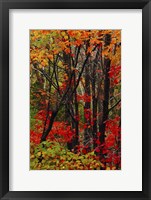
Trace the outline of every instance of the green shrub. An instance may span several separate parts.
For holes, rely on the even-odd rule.
[[[65,147],[60,145],[59,143],[46,141],[38,145],[31,143],[30,152],[30,169],[33,170],[100,170],[103,165],[99,160],[94,153],[95,152],[91,152],[86,154],[76,154],[70,151]]]

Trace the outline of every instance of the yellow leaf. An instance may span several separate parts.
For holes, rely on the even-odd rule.
[[[63,37],[67,40],[68,38],[67,34],[66,36]]]
[[[59,68],[60,67],[62,67],[62,62],[60,60],[58,63]]]
[[[65,32],[61,32],[61,35],[64,36],[67,34]]]
[[[106,167],[106,170],[110,170],[110,167]]]
[[[40,157],[41,156],[41,152],[39,152],[36,154]]]

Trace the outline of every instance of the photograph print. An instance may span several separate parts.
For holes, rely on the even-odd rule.
[[[38,29],[29,31],[30,39],[30,170],[121,170],[121,77],[121,30],[42,30]]]

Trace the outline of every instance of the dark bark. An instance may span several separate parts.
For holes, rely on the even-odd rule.
[[[47,109],[46,113],[47,111],[46,118],[44,124],[43,135],[44,133],[45,132],[48,119],[49,115],[50,104],[50,100],[48,100],[49,101],[48,104]]]
[[[66,70],[66,72],[69,78],[71,75],[71,59],[69,54],[66,54],[64,51],[63,56],[64,62],[68,67],[69,70]],[[71,105],[69,101],[69,105],[67,104],[65,104],[65,118],[69,123],[71,120],[70,112],[69,114],[72,105]],[[66,97],[67,96],[68,99],[69,94],[67,93]]]
[[[111,34],[106,34],[104,38],[105,46],[106,46],[110,45],[111,41]]]
[[[91,143],[91,138],[94,136],[92,136],[91,119],[91,112],[90,114],[91,106],[91,102],[85,102],[84,109],[84,122],[86,126],[86,127],[84,131],[84,139],[83,143],[85,147],[86,145],[88,148],[87,147],[87,152],[91,151],[92,144]],[[90,83],[91,85],[90,72],[90,59],[89,57],[87,65],[85,67],[85,78],[84,76],[85,80],[85,92],[89,97],[91,94],[91,88]],[[89,39],[86,43],[86,48],[85,55],[87,52],[88,47],[89,49],[90,43],[90,37]],[[87,119],[85,116],[85,112],[89,112],[89,116]]]
[[[96,82],[95,75],[96,73],[94,71],[96,70],[94,67],[93,71],[93,75],[92,86],[92,100],[93,114],[93,134],[94,144],[94,148],[96,147],[96,143],[95,143],[97,135],[96,136],[97,132],[97,105],[96,90]]]
[[[76,152],[76,146],[79,145],[79,140],[78,142],[79,136],[79,118],[78,120],[79,116],[78,106],[77,95],[77,91],[76,89],[74,95],[74,99],[75,113],[75,137],[72,142],[73,147],[75,152]],[[76,76],[74,73],[74,87],[76,84]]]
[[[100,137],[100,141],[102,145],[105,141],[105,129],[106,125],[105,122],[108,118],[108,114],[109,98],[110,82],[109,73],[108,73],[110,70],[110,64],[111,60],[109,59],[105,59],[104,63],[105,69],[104,87],[104,94],[103,105],[103,109],[102,122],[99,128],[101,130],[99,130],[101,134]]]
[[[71,97],[74,103],[74,108],[73,110],[73,105],[70,105],[72,104],[66,106],[70,107],[70,112],[72,112],[71,115],[73,115],[72,118],[72,129],[75,129],[75,137],[73,137],[72,141],[68,142],[68,144],[67,145],[70,150],[74,150],[75,154],[77,151],[77,150],[76,146],[79,145],[79,118],[78,120],[79,115],[79,111],[77,97],[77,90],[75,90],[74,95],[75,96]],[[76,83],[76,78],[74,73],[74,87]]]
[[[99,50],[98,48],[96,55],[92,69],[92,99],[93,115],[93,133],[94,145],[94,149],[97,145],[96,146],[97,132],[97,110],[98,112],[97,105],[98,100],[97,98],[98,94],[97,96],[97,87],[98,89],[97,82],[97,75],[96,70],[98,69],[98,65],[97,61],[98,63],[99,54]]]
[[[99,113],[98,118],[97,124],[98,122],[99,132],[100,132],[102,119],[103,105],[103,97],[102,99],[103,95],[103,79],[101,78],[98,78],[98,115]],[[102,75],[103,70],[104,66],[103,67],[102,54],[102,46],[100,49],[100,55],[101,65],[99,69],[100,70],[102,70],[102,72],[99,73],[99,77]]]
[[[48,127],[46,131],[42,134],[41,141],[41,142],[46,141],[46,139],[48,135],[52,128],[55,118],[57,114],[57,111],[53,112],[52,113],[52,114],[50,118],[50,122]]]
[[[108,113],[118,105],[121,101],[121,99],[117,101],[108,111]]]
[[[96,146],[97,133],[97,98],[95,97],[93,97],[93,133],[94,145],[94,149],[97,145]]]
[[[91,132],[91,116],[90,114],[89,118],[84,118],[84,122],[87,126],[87,128],[85,128],[84,133],[84,145],[88,145],[89,146],[87,150],[89,150],[87,151],[91,150],[90,137],[92,137]],[[89,96],[91,95],[90,80],[90,67],[89,62],[87,66],[86,64],[85,71],[85,93]],[[84,110],[86,113],[86,111],[91,109],[91,103],[89,102],[85,102]]]
[[[65,103],[65,116],[66,122],[67,120],[69,124],[71,124],[72,129],[75,129],[75,122],[76,124],[74,116],[73,100],[73,96],[69,97],[69,95],[71,92],[73,88],[73,87],[70,83],[70,87],[65,97],[65,99],[68,99],[69,100],[68,103]],[[69,77],[73,77],[74,80],[74,73],[72,73],[71,66],[72,65],[74,64],[74,61],[72,60],[70,55],[65,53],[64,52],[63,56],[65,64],[68,66],[68,70],[66,70],[66,72],[68,76]],[[67,146],[69,150],[73,150],[75,145],[74,143],[75,143],[74,139],[70,140],[72,141],[67,142]],[[71,51],[71,48],[70,49]]]

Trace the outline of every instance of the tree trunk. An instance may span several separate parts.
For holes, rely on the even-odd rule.
[[[75,113],[75,137],[73,141],[73,147],[74,149],[76,145],[77,146],[79,143],[78,138],[79,140],[79,114],[78,107],[77,94],[77,90],[76,88],[74,95],[74,99]],[[76,76],[74,73],[74,87],[76,84]]]
[[[97,64],[99,57],[100,51],[101,50],[97,49],[96,56],[94,60],[94,63],[92,67],[92,99],[93,115],[93,134],[94,144],[94,148],[96,148],[97,144],[96,146],[97,134],[97,111],[98,113],[97,104],[98,101],[97,96],[98,98],[97,91],[98,88],[97,83],[97,77],[98,79],[96,71],[98,68],[98,62]]]
[[[97,121],[99,129],[99,133],[101,130],[102,115],[103,109],[103,78],[100,78],[99,76],[101,76],[103,72],[104,67],[102,57],[102,46],[100,49],[100,58],[101,62],[99,70],[100,70],[100,72],[98,76],[98,81],[97,86],[98,84],[98,95],[97,93],[98,97],[98,121]]]
[[[53,111],[51,116],[49,125],[46,131],[42,134],[41,141],[41,142],[46,141],[46,139],[48,135],[52,128],[55,118],[57,114],[57,111],[54,112]]]
[[[51,88],[51,84],[52,83],[48,82],[48,87],[49,85],[48,92],[49,92],[48,103],[46,112],[47,114],[46,115],[46,119],[44,123],[44,125],[43,134],[45,132],[47,124],[47,121],[49,117],[50,106],[50,102]],[[49,72],[48,72],[50,76],[50,61],[49,63]],[[45,79],[46,84],[47,82],[47,80]]]
[[[103,111],[102,122],[99,128],[101,130],[99,130],[101,134],[100,137],[100,142],[102,145],[105,141],[105,129],[106,125],[105,122],[108,118],[108,112],[109,98],[110,82],[109,73],[110,69],[110,65],[111,61],[110,59],[105,59],[104,62],[105,70],[104,68],[105,72],[104,87],[104,92],[103,107]]]
[[[96,90],[96,65],[93,66],[92,79],[92,100],[93,116],[93,120],[92,118],[93,122],[93,136],[94,144],[94,148],[96,147],[97,131],[97,105]]]
[[[84,145],[88,145],[88,149],[87,149],[88,151],[91,150],[91,145],[90,140],[92,136],[91,133],[92,135],[91,130],[91,115],[90,113],[89,118],[86,118],[85,116],[84,121],[85,125],[87,126],[84,131]],[[90,82],[90,74],[89,76],[90,71],[89,62],[87,66],[86,64],[85,71],[85,93],[89,96],[91,95]],[[91,109],[91,102],[85,102],[84,111],[84,112],[92,110]]]

